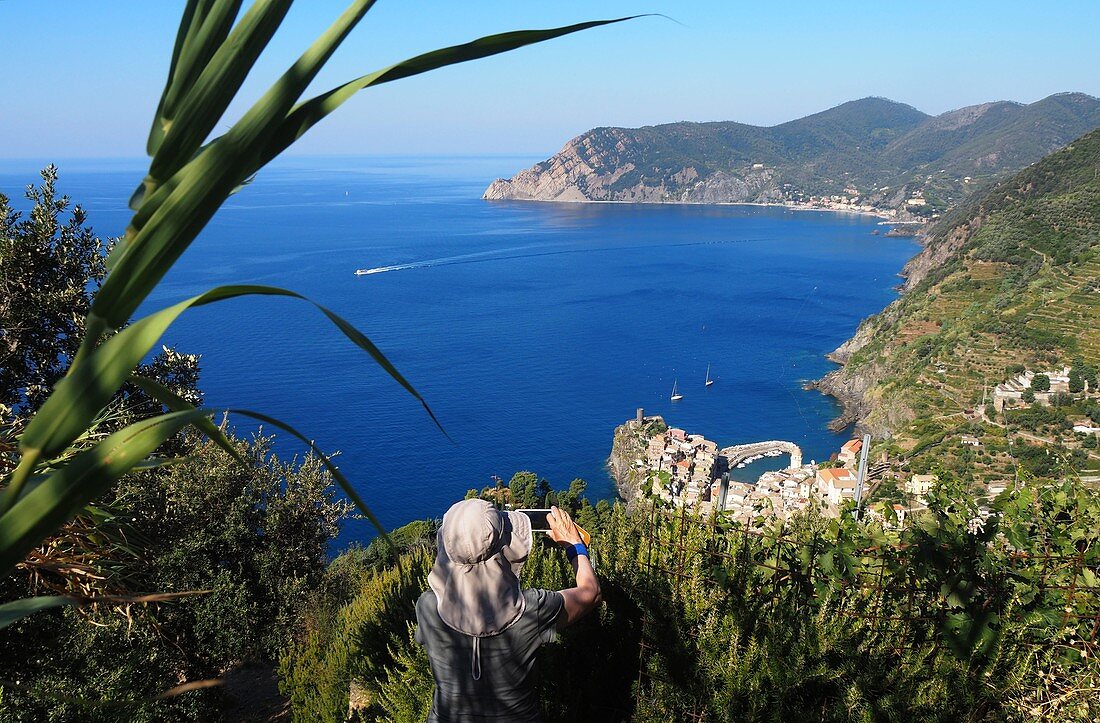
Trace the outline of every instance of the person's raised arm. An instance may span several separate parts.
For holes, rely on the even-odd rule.
[[[600,601],[600,586],[592,567],[587,551],[579,531],[567,511],[552,506],[548,517],[550,538],[566,547],[575,573],[576,586],[560,591],[564,599],[566,616],[565,625],[572,624],[592,610]]]

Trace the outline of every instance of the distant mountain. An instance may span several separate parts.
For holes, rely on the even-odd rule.
[[[1084,94],[1065,92],[1028,105],[1010,102],[985,103],[931,117],[909,106],[882,98],[866,98],[769,128],[731,122],[677,123],[633,129],[611,127],[595,128],[569,141],[558,154],[508,179],[494,180],[483,196],[488,199],[707,203],[807,201],[821,199],[929,216],[958,202],[973,189],[1016,171],[1100,125],[1100,100]]]
[[[925,235],[925,248],[906,266],[906,293],[881,313],[865,320],[853,338],[834,352],[833,358],[845,364],[815,385],[845,402],[845,422],[857,421],[877,435],[903,435],[907,424],[915,419],[945,419],[979,405],[988,388],[1005,378],[1007,365],[1023,364],[1032,369],[1060,368],[1076,359],[1100,367],[1100,130],[1095,130],[964,203],[934,224]]]

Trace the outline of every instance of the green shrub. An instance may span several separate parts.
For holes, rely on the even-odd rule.
[[[424,589],[434,555],[422,549],[415,549],[402,557],[402,565],[370,572],[352,599],[343,605],[334,605],[332,600],[322,600],[307,611],[304,631],[284,652],[280,659],[280,689],[290,698],[294,721],[323,721],[344,720],[349,705],[349,687],[353,679],[362,685],[365,696],[364,705],[369,709],[378,708],[379,682],[386,680],[389,667],[394,664],[394,646],[413,618],[416,599]]]
[[[869,523],[804,515],[777,527],[750,529],[720,517],[705,524],[654,509],[614,507],[593,532],[594,562],[603,585],[604,605],[540,652],[540,696],[546,720],[797,720],[1033,720],[1093,719],[1100,711],[1088,691],[1100,672],[1095,659],[1080,656],[1093,620],[1063,617],[1068,603],[1083,614],[1095,609],[1097,596],[1079,589],[1070,600],[1073,565],[1052,566],[1015,553],[1073,555],[1078,543],[1092,550],[1100,539],[1100,507],[1096,495],[1071,482],[1028,486],[996,498],[993,517],[985,519],[963,485],[944,475],[928,501],[930,508],[900,533]],[[295,720],[335,720],[347,710],[348,681],[355,678],[361,698],[360,720],[424,720],[433,685],[426,655],[413,640],[411,603],[421,591],[430,554],[419,548],[403,558],[405,570],[373,570],[358,596],[334,614],[315,616],[310,630],[283,659],[284,686],[292,690]],[[561,551],[537,543],[522,576],[525,585],[556,589],[571,583],[571,573]]]

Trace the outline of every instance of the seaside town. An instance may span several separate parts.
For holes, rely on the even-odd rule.
[[[820,195],[807,195],[797,190],[790,184],[783,184],[783,200],[779,205],[798,210],[824,210],[866,214],[876,216],[899,224],[920,224],[939,218],[940,214],[931,209],[922,190],[891,189],[888,185],[874,189],[870,195],[875,197],[876,202],[854,187],[845,187],[842,194]],[[900,207],[891,207],[881,204],[882,199],[901,192]],[[753,164],[753,170],[763,170],[763,164]],[[972,180],[968,175],[961,182],[968,185]]]
[[[719,510],[744,523],[759,517],[785,519],[812,506],[833,517],[850,503],[869,500],[883,482],[896,491],[896,497],[867,511],[867,515],[882,515],[892,509],[891,525],[902,527],[908,514],[924,508],[927,496],[939,479],[931,470],[899,467],[880,449],[873,460],[863,438],[846,441],[828,460],[803,462],[802,450],[793,442],[772,440],[722,447],[702,435],[667,425],[661,416],[649,416],[639,407],[634,418],[617,429],[611,460],[612,471],[625,495],[631,488],[645,490],[668,505],[688,507],[704,515]],[[1031,371],[1020,365],[1009,367],[1007,379],[993,387],[984,404],[963,414],[977,425],[1004,429],[995,418],[1007,409],[1027,409],[1100,399],[1100,394],[1071,367]],[[1067,418],[1067,432],[1075,438],[1066,443],[1096,447],[1100,428],[1094,420],[1086,416]],[[974,491],[975,497],[989,501],[1020,481],[1002,476],[989,465]],[[739,480],[736,472],[760,458],[790,456],[787,467],[763,472],[755,481]],[[968,449],[991,460],[998,454],[980,432],[956,434],[954,440],[959,449]],[[1018,432],[1026,442],[1044,439],[1030,432]]]
[[[610,464],[621,488],[625,485],[644,490],[669,505],[685,507],[706,515],[719,510],[740,523],[766,519],[786,519],[798,512],[814,506],[827,516],[835,516],[850,503],[870,499],[880,484],[889,481],[905,498],[906,505],[894,500],[868,508],[866,514],[883,517],[886,524],[902,528],[907,515],[925,507],[927,496],[939,480],[934,472],[897,469],[883,452],[872,460],[863,439],[850,439],[825,461],[803,461],[801,448],[791,442],[775,440],[721,447],[703,435],[667,425],[661,416],[646,416],[643,409],[638,409],[635,418],[618,428]],[[1056,394],[1072,394],[1069,368],[1040,372],[1022,370],[994,389],[989,407],[1048,405]],[[789,456],[789,464],[782,469],[765,471],[754,481],[738,480],[736,471],[762,458]],[[1018,482],[1010,479],[988,479],[975,493],[990,500]],[[956,443],[980,453],[984,441],[974,434],[959,434]],[[1073,425],[1074,434],[1098,435],[1100,429],[1084,420]]]
[[[692,508],[703,514],[718,510],[728,512],[736,520],[747,521],[761,515],[784,519],[812,505],[820,507],[826,514],[837,514],[845,503],[856,499],[860,493],[858,476],[863,442],[859,439],[850,440],[839,449],[834,459],[819,464],[815,459],[803,464],[801,448],[791,442],[767,441],[719,448],[716,442],[677,427],[668,427],[660,416],[646,416],[640,408],[635,418],[625,426],[644,436],[651,431],[640,454],[631,463],[634,479],[647,480],[653,495],[669,504]],[[790,455],[790,464],[783,469],[764,472],[754,483],[732,479],[730,472],[765,457],[778,457]],[[916,474],[910,485],[916,495],[926,494],[933,481]],[[869,465],[865,476],[868,484],[881,477],[886,464]],[[896,504],[895,511],[899,521],[904,520],[905,508]]]

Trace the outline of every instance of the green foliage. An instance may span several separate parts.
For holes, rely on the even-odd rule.
[[[0,322],[3,350],[0,360],[0,409],[37,408],[64,371],[68,362],[76,352],[84,329],[83,318],[90,307],[92,293],[104,276],[104,244],[85,224],[85,213],[79,205],[70,209],[70,200],[56,193],[57,169],[51,164],[41,172],[42,186],[29,186],[25,194],[32,207],[26,218],[12,210],[7,197],[0,193],[0,292]]]
[[[1057,473],[1064,471],[1066,466],[1066,460],[1055,451],[1047,447],[1030,444],[1022,440],[1017,440],[1010,446],[1010,453],[1023,469],[1038,477],[1051,477]]]
[[[352,597],[345,601],[335,598],[317,598],[307,614],[305,631],[283,654],[280,661],[281,689],[291,700],[294,721],[322,721],[343,720],[348,708],[350,683],[354,679],[363,689],[361,705],[367,709],[378,708],[383,685],[395,663],[395,650],[407,650],[414,646],[407,623],[414,618],[415,600],[426,587],[427,575],[434,560],[434,552],[416,549],[402,557],[402,566],[370,571]]]
[[[416,548],[427,547],[434,547],[435,539],[441,520],[418,520],[409,523],[390,532],[388,540],[381,537],[374,538],[365,549],[353,547],[343,553],[339,559],[346,560],[361,568],[380,568],[395,564],[398,557]]]
[[[901,532],[844,518],[831,520],[808,514],[779,527],[748,528],[721,518],[706,522],[676,512],[608,505],[592,527],[594,560],[605,593],[602,607],[540,653],[540,695],[547,720],[685,720],[699,714],[713,720],[793,720],[812,712],[814,720],[1087,720],[1100,713],[1089,692],[1100,671],[1094,658],[1083,655],[1100,595],[1074,578],[1094,580],[1100,537],[1100,500],[1077,483],[1031,484],[999,496],[986,516],[958,481],[944,475],[915,524]],[[405,559],[406,574],[390,568],[368,572],[358,598],[335,612],[310,615],[312,623],[282,662],[287,686],[304,694],[295,698],[294,719],[314,721],[319,691],[327,691],[333,716],[346,709],[349,679],[355,679],[360,720],[423,720],[433,687],[427,659],[411,637],[412,605],[421,590],[431,553],[418,549]],[[537,543],[523,572],[524,585],[557,589],[571,583],[561,551]],[[406,613],[384,623],[389,607],[369,602],[382,598]],[[364,639],[376,647],[349,652],[344,641]]]
[[[1086,386],[1092,391],[1097,390],[1098,374],[1097,366],[1088,364],[1080,357],[1076,357],[1073,361],[1069,376],[1069,391],[1073,393],[1079,393],[1085,390]]]
[[[1007,421],[1025,428],[1036,430],[1044,428],[1051,428],[1055,430],[1063,430],[1071,428],[1066,414],[1053,407],[1036,405],[1023,409],[1006,410],[1005,415]]]
[[[7,198],[0,193],[0,281],[6,288],[0,299],[0,320],[4,349],[0,371],[0,418],[24,419],[37,411],[78,350],[93,292],[104,279],[106,245],[85,222],[85,213],[79,205],[71,208],[70,198],[56,195],[57,169],[51,165],[41,171],[42,185],[27,187],[26,196],[33,206],[25,218],[11,209]],[[157,381],[193,404],[199,403],[197,358],[166,349],[138,368],[138,374]],[[160,405],[133,385],[125,385],[114,394],[111,424],[101,428],[115,429],[160,412]]]
[[[100,557],[89,571],[105,577],[100,586],[112,593],[211,591],[205,594],[150,607],[101,605],[91,611],[60,610],[29,617],[0,631],[0,680],[18,680],[29,687],[4,689],[9,709],[0,707],[0,719],[7,721],[100,721],[207,720],[216,717],[224,698],[215,688],[160,702],[152,698],[182,681],[215,678],[240,661],[272,661],[286,644],[306,599],[325,574],[328,545],[349,505],[334,500],[331,479],[315,457],[287,464],[271,455],[269,438],[232,442],[247,464],[243,466],[213,442],[185,439],[192,456],[190,463],[133,474],[123,479],[100,506],[106,521],[94,527],[87,542]],[[47,565],[33,576],[24,571],[0,582],[0,599],[20,598],[44,586],[65,586],[65,577]],[[52,543],[64,550],[82,542],[74,530]],[[124,542],[111,550],[103,538],[120,537]],[[106,707],[82,701],[112,701]]]
[[[1041,373],[1036,373],[1032,379],[1031,388],[1037,392],[1048,392],[1051,388],[1051,383],[1048,375]]]
[[[539,493],[539,482],[537,474],[527,471],[521,471],[514,474],[508,484],[508,488],[511,492],[512,505],[517,508],[539,508],[543,506],[544,498]]]

